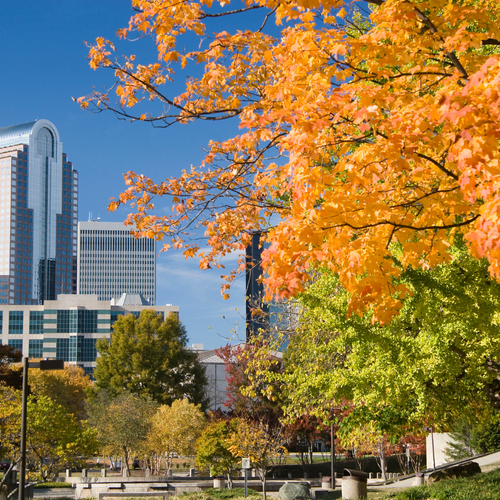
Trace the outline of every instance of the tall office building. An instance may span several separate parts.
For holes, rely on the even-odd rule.
[[[263,247],[260,242],[261,232],[257,232],[252,235],[252,242],[246,249],[246,295],[245,299],[246,303],[246,341],[250,342],[253,337],[257,336],[260,332],[268,329],[269,319],[269,306],[264,300],[264,287],[261,279],[263,272],[261,263]],[[263,314],[253,315],[252,311],[256,308],[260,309]]]
[[[155,244],[154,240],[147,238],[136,238],[130,234],[130,228],[119,222],[103,222],[99,221],[78,222],[78,245],[77,294],[96,294],[100,300],[108,300],[120,297],[123,293],[132,294],[141,294],[153,306],[156,301],[156,263]]]
[[[76,292],[76,243],[78,188],[78,175],[64,153],[57,128],[49,121],[43,119],[23,124],[0,128],[0,304],[40,304],[47,300],[55,300],[57,294]]]

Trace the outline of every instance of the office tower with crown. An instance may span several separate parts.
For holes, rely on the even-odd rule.
[[[42,304],[47,300],[55,300],[58,294],[76,293],[77,208],[78,204],[78,174],[63,152],[63,147],[57,128],[48,120],[42,119],[27,123],[0,128],[0,304]]]

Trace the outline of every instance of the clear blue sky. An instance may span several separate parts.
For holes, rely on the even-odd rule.
[[[210,124],[178,125],[167,130],[155,129],[146,124],[121,122],[110,113],[93,114],[82,110],[71,98],[89,94],[94,86],[98,89],[113,82],[112,75],[103,70],[91,71],[86,59],[87,51],[84,41],[92,42],[98,35],[112,40],[117,29],[127,26],[131,12],[129,0],[19,0],[11,2],[3,0],[0,4],[0,17],[2,24],[0,31],[0,128],[41,118],[51,120],[59,131],[65,151],[79,173],[79,220],[88,220],[89,214],[110,221],[125,220],[128,210],[123,208],[112,214],[107,212],[108,198],[118,195],[124,188],[122,173],[131,170],[147,175],[159,181],[166,177],[179,174],[182,169],[199,164],[203,157],[203,148],[210,138],[220,138],[231,124],[216,128]],[[190,342],[203,343],[207,349],[225,345],[236,329],[244,338],[244,283],[242,279],[232,288],[230,300],[224,301],[220,295],[220,271],[199,271],[197,261],[184,259],[180,253],[168,251],[157,258],[157,304],[171,303],[180,307],[181,318],[187,329]],[[147,44],[135,47],[131,44],[127,52],[147,54]]]

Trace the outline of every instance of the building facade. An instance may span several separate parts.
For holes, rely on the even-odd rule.
[[[54,358],[77,364],[83,367],[86,373],[93,372],[97,355],[95,345],[98,338],[110,338],[113,324],[120,315],[134,314],[137,318],[142,310],[152,309],[166,317],[171,313],[179,315],[179,306],[158,306],[154,307],[141,305],[115,306],[109,301],[100,301],[96,295],[59,295],[56,300],[46,300],[43,305],[0,305],[0,322],[1,344],[8,345],[22,351],[23,355],[32,358]]]
[[[151,305],[156,304],[156,262],[155,241],[148,238],[136,238],[130,234],[130,228],[119,222],[103,222],[98,221],[78,222],[78,245],[77,294],[96,294],[100,300],[108,300],[119,297],[124,293],[131,294],[142,294]]]
[[[55,300],[58,293],[76,293],[76,272],[78,185],[78,174],[63,152],[63,146],[56,128],[50,121],[44,119],[0,129],[0,304],[41,304],[48,300]]]
[[[261,233],[257,232],[252,235],[252,242],[246,249],[246,294],[245,298],[246,306],[246,342],[251,342],[252,339],[268,329],[268,320],[269,306],[264,300],[264,287],[262,281],[262,253],[264,248],[260,241],[261,237]],[[252,312],[256,308],[260,309],[263,314],[253,315]]]

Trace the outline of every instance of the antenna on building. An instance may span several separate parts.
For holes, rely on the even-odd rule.
[[[100,221],[100,216],[98,216],[97,219],[97,221]]]
[[[93,213],[89,212],[89,217],[88,221],[91,222],[92,220],[92,214]]]

